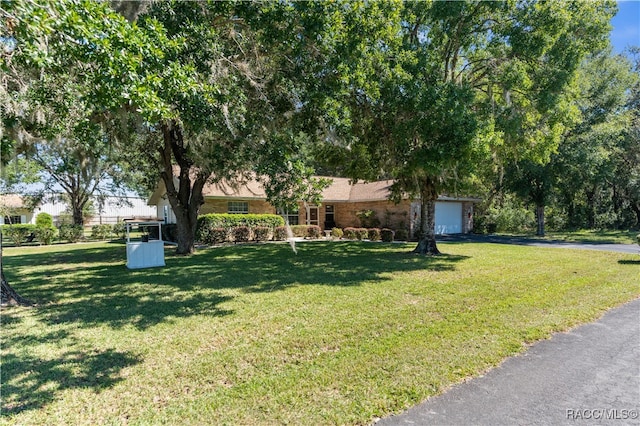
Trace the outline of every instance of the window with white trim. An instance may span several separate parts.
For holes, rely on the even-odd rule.
[[[277,208],[277,213],[285,219],[285,221],[289,223],[289,225],[298,225],[299,223],[299,213],[298,209],[292,210],[288,210],[280,208]]]
[[[244,201],[229,201],[228,204],[228,213],[233,214],[247,214],[249,213],[248,202]]]
[[[4,219],[4,224],[8,224],[6,225],[13,224],[20,224],[22,223],[22,219],[20,215],[13,215],[11,216],[5,216]]]

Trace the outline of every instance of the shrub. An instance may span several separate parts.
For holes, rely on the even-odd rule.
[[[637,237],[637,241],[640,246],[640,234],[638,234]]]
[[[368,229],[364,228],[356,228],[356,238],[359,240],[363,240],[368,238]]]
[[[407,241],[408,239],[408,233],[406,229],[399,229],[397,230],[396,230],[394,235],[394,239],[400,241]]]
[[[487,221],[486,230],[488,233],[501,232],[527,232],[536,228],[535,214],[533,212],[516,202],[511,200],[506,200],[502,206],[489,208],[487,212]]]
[[[91,229],[91,239],[104,240],[108,239],[113,229],[113,225],[103,224],[101,225],[93,225]]]
[[[231,234],[231,230],[224,228],[212,228],[208,230],[205,239],[199,239],[200,242],[208,245],[219,244],[229,241]]]
[[[116,235],[118,239],[124,239],[126,236],[126,226],[125,222],[121,221],[118,221],[117,223],[112,226],[112,233]]]
[[[286,240],[287,236],[287,231],[286,227],[282,226],[280,226],[275,228],[274,233],[274,240],[278,241],[282,241]]]
[[[332,237],[339,239],[343,237],[344,233],[342,229],[340,228],[333,228],[331,232]]]
[[[211,234],[213,229],[217,229],[213,226],[209,226],[209,224],[206,224],[198,219],[198,222],[195,235],[195,241],[207,244],[211,244],[213,238]]]
[[[260,226],[253,229],[254,237],[255,241],[267,241],[271,239],[271,228],[267,227]]]
[[[47,213],[43,212],[36,215],[36,223],[35,228],[33,232],[35,237],[41,244],[48,245],[52,244],[57,234],[57,230],[53,224],[53,219],[51,215]]]
[[[344,238],[346,239],[353,240],[357,239],[357,235],[356,228],[350,227],[346,227],[348,228],[344,228]]]
[[[307,225],[294,225],[290,226],[292,232],[295,237],[302,237],[302,238],[307,236]]]
[[[321,228],[317,225],[308,225],[307,227],[307,231],[306,235],[311,239],[317,239],[320,237],[321,233]]]
[[[47,213],[43,212],[39,213],[36,217],[36,221],[35,222],[36,228],[52,228],[54,227],[53,223],[53,219],[51,215]]]
[[[371,241],[379,241],[381,238],[381,230],[378,228],[370,228],[372,229],[368,229],[368,239]]]
[[[382,242],[392,242],[394,239],[394,231],[390,229],[386,228],[383,228],[380,233]]]
[[[244,226],[251,228],[262,227],[266,227],[273,229],[279,226],[284,226],[285,222],[281,216],[273,214],[206,214],[198,217],[196,232],[196,240],[203,242],[210,241],[211,239],[210,233],[213,228],[222,228],[230,230],[235,227]]]
[[[48,245],[52,244],[58,233],[56,227],[50,226],[52,227],[36,227],[34,233],[36,238],[41,244]]]
[[[2,227],[2,231],[4,235],[8,238],[17,246],[21,246],[30,235],[35,232],[36,226],[31,224],[17,224],[13,225],[7,225]]]
[[[208,244],[221,244],[227,242],[229,239],[229,235],[230,233],[228,229],[222,228],[213,228],[210,233],[210,237],[209,241],[204,241]]]
[[[80,225],[71,225],[68,224],[59,226],[59,239],[73,243],[80,241],[84,236],[84,228]]]
[[[237,226],[232,229],[232,233],[233,239],[236,242],[247,242],[250,240],[250,236],[251,232],[249,227],[247,226]]]

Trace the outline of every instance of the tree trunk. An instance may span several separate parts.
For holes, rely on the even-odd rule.
[[[4,306],[7,305],[32,306],[33,304],[32,302],[19,295],[9,284],[5,277],[3,268],[2,249],[2,234],[0,231],[0,278],[1,282],[0,297],[0,305]]]
[[[83,226],[84,224],[84,220],[82,208],[75,204],[72,206],[73,216],[73,224]]]
[[[9,305],[30,306],[34,306],[32,302],[18,294],[8,283],[4,274],[2,267],[0,266],[1,284],[0,299],[0,303],[2,306]]]
[[[585,193],[587,201],[586,211],[587,219],[587,225],[589,229],[595,229],[595,206],[596,190],[595,188],[592,190],[586,190]]]
[[[427,179],[422,183],[421,194],[421,207],[420,218],[419,241],[417,246],[412,253],[427,255],[438,255],[440,252],[437,247],[435,236],[435,205],[437,198],[437,191],[436,187],[431,179]]]
[[[636,227],[640,227],[640,203],[636,202],[631,202],[631,205],[630,203],[631,208],[634,212],[636,216]]]
[[[545,206],[543,205],[537,205],[536,208],[536,212],[537,230],[536,235],[539,236],[544,236],[545,234]]]
[[[180,207],[180,204],[176,205],[170,200],[174,212],[176,217],[176,242],[177,244],[176,253],[186,255],[194,253],[195,249],[195,236],[197,224],[198,207],[194,212],[190,206],[191,202],[184,207]]]
[[[167,191],[167,196],[176,217],[176,230],[177,254],[192,254],[195,250],[195,236],[197,224],[197,219],[200,207],[205,202],[201,193],[208,176],[201,173],[192,173],[193,162],[188,158],[184,143],[182,130],[179,124],[173,121],[162,124],[164,144],[160,151],[161,161],[163,169],[161,175]],[[176,188],[173,178],[173,166],[172,157],[176,160],[179,170],[178,188]]]

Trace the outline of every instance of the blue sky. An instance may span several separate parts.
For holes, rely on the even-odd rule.
[[[627,47],[633,45],[640,46],[640,0],[617,1],[619,12],[612,18],[611,23],[613,27],[611,34],[611,42],[614,48],[614,53],[621,53]]]

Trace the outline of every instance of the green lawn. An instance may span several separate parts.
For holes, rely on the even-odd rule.
[[[40,303],[37,308],[2,308],[2,423],[13,424],[366,424],[379,417],[400,411],[468,377],[476,375],[553,333],[599,317],[605,310],[640,296],[640,255],[489,244],[439,244],[444,256],[429,258],[408,254],[414,244],[323,242],[299,243],[297,256],[287,244],[242,245],[206,249],[189,258],[173,256],[167,249],[167,267],[133,271],[126,270],[124,245],[100,243],[5,249],[4,268],[12,285],[25,296]]]

